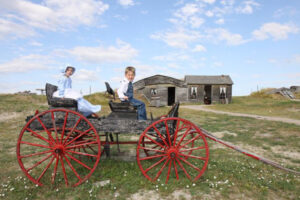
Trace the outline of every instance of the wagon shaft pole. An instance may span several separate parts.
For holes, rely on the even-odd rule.
[[[282,170],[294,173],[298,175],[300,175],[300,172],[298,171],[293,170],[288,168],[286,168],[280,165],[280,164],[262,157],[260,156],[245,150],[230,143],[222,140],[216,137],[211,134],[206,130],[202,128],[199,127],[201,126],[198,126],[199,128],[207,138],[208,138],[234,150],[244,154],[250,157],[260,161],[266,164],[271,165]]]

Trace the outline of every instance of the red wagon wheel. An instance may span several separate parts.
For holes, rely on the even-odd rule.
[[[94,171],[100,159],[101,153],[101,145],[99,137],[93,125],[81,114],[71,110],[63,109],[52,109],[36,115],[28,121],[20,133],[17,144],[17,156],[20,167],[25,174],[31,181],[40,186],[50,182],[53,184],[59,184],[63,182],[67,185],[77,186],[88,179]]]
[[[140,137],[137,147],[137,161],[141,171],[145,177],[151,181],[155,181],[159,178],[163,180],[167,183],[171,176],[176,177],[177,181],[181,177],[186,177],[191,180],[194,181],[198,180],[204,172],[207,166],[209,157],[209,149],[204,135],[198,127],[189,121],[184,119],[172,117],[159,120],[147,127]]]

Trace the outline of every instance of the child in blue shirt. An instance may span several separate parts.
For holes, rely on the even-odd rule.
[[[58,89],[53,95],[54,97],[63,98],[69,98],[77,100],[78,111],[79,111],[86,117],[91,115],[92,116],[97,117],[99,116],[95,113],[100,111],[101,109],[101,105],[93,105],[83,98],[81,94],[76,91],[72,89],[72,81],[70,77],[74,74],[75,70],[75,68],[71,66],[68,66],[65,70],[59,81]]]
[[[133,86],[132,81],[134,80],[135,76],[135,68],[131,66],[128,66],[125,70],[125,76],[123,80],[121,81],[121,85],[119,89],[117,91],[118,95],[122,102],[123,101],[129,101],[132,105],[137,107],[138,111],[138,120],[147,120],[146,110],[145,105],[143,102],[133,98]]]

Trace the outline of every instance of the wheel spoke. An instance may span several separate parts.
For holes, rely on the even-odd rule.
[[[94,152],[92,153],[98,154],[98,152],[97,152],[89,145],[86,146]]]
[[[176,158],[176,160],[181,169],[182,169],[188,178],[191,179],[191,177],[187,172],[179,160]]]
[[[138,147],[141,149],[149,151],[153,151],[163,153],[166,151],[155,149],[148,148],[142,147]]]
[[[77,121],[73,128],[71,130],[68,134],[63,143],[65,146],[65,144],[73,132],[80,122],[81,120],[81,116]]]
[[[161,157],[161,160],[157,162],[145,170],[145,174],[146,173],[154,167],[158,165],[163,162],[163,161],[167,159],[167,157],[163,157],[162,159]]]
[[[172,146],[170,135],[169,128],[168,127],[167,120],[164,121],[164,122],[167,134],[167,135],[169,142],[169,146]]]
[[[97,141],[93,141],[93,142],[84,143],[72,146],[66,147],[66,149],[70,149],[75,148],[82,146],[93,144],[97,144],[98,142]]]
[[[66,125],[69,112],[66,112],[65,116],[64,121],[63,127],[61,135],[61,144],[63,142],[64,132],[65,134],[65,129]]]
[[[53,152],[53,150],[47,150],[49,151],[45,151],[31,154],[25,155],[20,156],[20,158],[25,158],[34,156],[39,155],[45,154],[48,153]]]
[[[173,160],[174,168],[177,181],[178,180],[179,180],[178,172],[175,160]]]
[[[201,136],[199,133],[197,136],[191,139],[187,142],[184,144],[180,146],[183,147],[187,145],[192,142],[193,142]],[[180,148],[180,147],[179,146],[179,148]]]
[[[33,134],[38,138],[44,141],[49,144],[50,144],[50,141],[45,138],[42,136],[38,134],[29,128],[26,128],[26,130],[31,132]]]
[[[57,129],[56,125],[53,110],[51,113],[51,118],[53,125],[55,133],[56,141],[57,144],[58,142],[58,136]]]
[[[82,180],[80,176],[74,168],[67,157],[64,155],[63,156],[65,159],[67,163],[71,169],[74,173],[77,178],[81,181]]]
[[[198,147],[186,149],[181,150],[178,152],[183,152],[192,151],[196,150],[205,149],[205,146],[200,146],[202,147]],[[179,148],[180,148],[184,146],[180,146]]]
[[[43,123],[39,117],[37,117],[38,120],[42,126],[45,131],[47,132],[48,136],[53,144],[54,142],[55,144],[55,141],[52,136],[48,129],[46,127]]]
[[[168,155],[166,154],[160,154],[158,155],[150,156],[142,158],[139,159],[141,160],[147,160],[161,157],[166,156]]]
[[[67,177],[65,168],[62,156],[58,156],[60,157],[60,160],[62,167],[63,174],[64,176],[65,183],[68,187],[68,178]]]
[[[173,147],[175,147],[176,143],[177,136],[179,129],[178,130],[179,126],[179,125],[181,121],[177,121],[176,129],[174,134]]]
[[[156,175],[154,179],[152,180],[156,181],[162,172],[164,168],[165,168],[167,164],[170,159],[169,157],[164,164]]]
[[[77,159],[71,155],[67,153],[66,154],[67,156],[71,158],[71,159],[75,161],[86,168],[90,170],[92,170],[92,168],[91,168],[82,162]]]
[[[72,143],[79,138],[84,135],[88,132],[92,130],[92,128],[91,128],[87,130],[86,131],[81,133],[76,137],[70,141],[66,144],[64,145],[66,146]]]
[[[154,140],[145,134],[145,138],[146,137],[154,143],[162,147],[162,148],[166,148],[159,143]]]
[[[192,128],[193,127],[189,127],[185,132],[181,139],[180,140],[177,144],[176,146],[178,149],[178,147],[186,136]]]
[[[31,170],[39,165],[51,157],[53,154],[51,154],[45,157],[41,160],[35,164],[31,167],[26,170],[27,172],[31,171]]]
[[[93,157],[97,157],[97,155],[89,154],[81,152],[72,151],[70,150],[65,150],[68,152],[75,154],[87,156]]]
[[[37,180],[39,183],[40,180],[44,175],[49,168],[50,166],[53,162],[55,158],[55,157],[54,155],[46,167],[43,171],[42,173]]]
[[[199,172],[201,172],[201,170],[194,165],[187,161],[186,159],[179,156],[178,158],[188,165],[193,168]]]
[[[172,164],[171,166],[172,160],[169,161],[169,166],[167,174],[166,183],[167,185],[168,182],[171,169]]]
[[[22,144],[26,144],[32,146],[40,147],[50,149],[51,147],[39,144],[32,143],[24,141],[19,142]]]
[[[57,155],[55,155],[56,161],[54,168],[54,170],[52,176],[52,184],[54,184],[54,181],[56,176],[58,163],[59,163],[59,156]]]
[[[206,161],[206,158],[205,157],[201,157],[192,155],[190,155],[179,153],[179,155],[186,157],[198,159],[205,161]]]
[[[162,140],[167,147],[169,147],[169,146],[165,140],[165,138],[164,138],[156,127],[155,124],[153,127],[156,132]]]

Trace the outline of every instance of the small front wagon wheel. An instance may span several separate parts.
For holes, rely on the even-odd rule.
[[[68,185],[76,186],[82,183],[88,179],[94,171],[98,164],[101,154],[101,146],[99,137],[94,127],[89,120],[79,113],[71,110],[63,109],[52,109],[36,115],[28,121],[20,133],[17,144],[17,156],[20,167],[25,174],[31,181],[40,186],[49,183],[58,185],[64,183]]]
[[[137,162],[141,171],[145,177],[151,181],[155,181],[158,179],[165,180],[166,184],[172,176],[177,179],[185,177],[193,181],[198,180],[204,172],[207,166],[209,157],[209,149],[204,135],[198,127],[189,121],[181,118],[165,118],[155,122],[146,128],[144,132],[141,135],[137,147]]]

